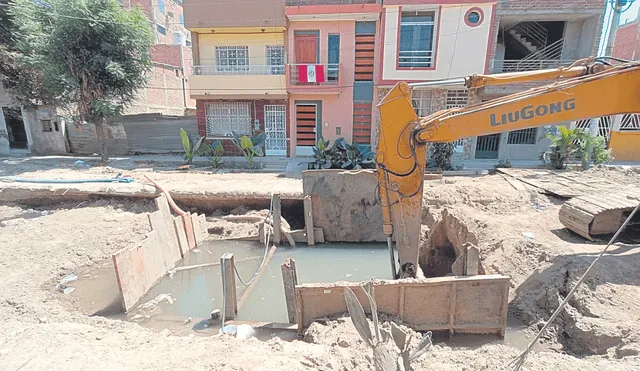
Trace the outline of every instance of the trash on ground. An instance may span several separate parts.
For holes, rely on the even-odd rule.
[[[170,294],[160,294],[153,299],[141,305],[140,304],[140,309],[149,310],[151,310],[155,308],[158,304],[164,300],[166,300],[169,304],[173,304],[174,300],[175,299],[171,298]]]

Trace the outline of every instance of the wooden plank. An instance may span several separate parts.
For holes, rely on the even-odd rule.
[[[458,256],[456,260],[454,262],[451,267],[452,273],[450,273],[454,276],[464,276],[464,262],[466,257],[463,253],[462,255]]]
[[[304,197],[304,213],[305,223],[307,235],[307,242],[309,246],[315,246],[314,231],[313,219],[312,210],[312,205],[311,196],[308,195]]]
[[[198,215],[195,213],[191,214],[190,215],[191,221],[193,229],[194,237],[196,242],[196,246],[200,245],[204,239],[203,238],[203,232],[202,232],[200,223],[198,219]]]
[[[114,266],[119,290],[121,295],[122,305],[125,312],[126,312],[136,305],[139,301],[148,291],[166,272],[166,265],[161,254],[158,250],[161,243],[158,231],[155,230],[150,232],[142,242],[132,247],[122,249],[112,255],[112,259]]]
[[[181,247],[179,245],[178,236],[174,226],[173,219],[166,196],[163,194],[155,198],[154,202],[158,210],[149,214],[148,213],[149,220],[152,230],[157,230],[162,244],[160,248],[161,252],[164,257],[167,266],[167,270],[173,268],[175,265],[182,257]]]
[[[198,217],[199,226],[200,226],[201,237],[203,241],[209,237],[208,229],[208,225],[205,214],[199,214]]]
[[[193,249],[196,247],[196,243],[193,226],[191,216],[189,212],[185,213],[187,214],[181,216],[182,221],[185,231],[189,249]]]
[[[295,263],[295,259],[289,258],[281,266],[282,275],[284,288],[286,305],[288,316],[289,323],[297,323],[296,298],[295,287],[297,284],[297,273]]]
[[[477,247],[473,246],[468,246],[466,253],[466,276],[474,276],[479,274],[479,251]]]
[[[274,240],[274,244],[277,245],[281,244],[282,240],[281,225],[281,203],[279,194],[275,194],[272,196],[273,212],[273,222],[274,232],[273,236]]]
[[[183,257],[187,254],[189,250],[189,246],[187,240],[186,234],[182,220],[180,216],[178,216],[173,219],[174,228],[176,232],[178,240],[178,243],[182,257]]]
[[[225,290],[224,295],[225,299],[224,316],[223,321],[235,318],[238,311],[238,306],[235,276],[235,268],[234,255],[231,253],[226,253],[220,258],[221,270],[221,275],[225,285]]]

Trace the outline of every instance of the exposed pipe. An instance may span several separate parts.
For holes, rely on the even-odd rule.
[[[408,86],[412,88],[425,87],[451,86],[466,86],[466,78],[452,78],[454,79],[449,79],[433,81],[414,83],[409,83]]]

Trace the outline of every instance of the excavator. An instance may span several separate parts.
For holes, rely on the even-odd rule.
[[[477,74],[466,77],[412,84],[400,82],[378,103],[379,115],[377,151],[375,161],[377,166],[378,192],[383,214],[383,230],[387,238],[394,278],[424,277],[418,263],[423,186],[428,143],[451,142],[459,139],[612,115],[640,112],[640,63],[609,57],[590,58],[575,61],[571,66],[536,71],[504,73],[487,75]],[[471,89],[524,82],[542,82],[546,85],[465,107],[442,110],[425,117],[418,117],[412,106],[410,87],[427,86],[438,87],[459,86]],[[396,244],[397,260],[394,253],[393,239]],[[567,214],[568,219],[577,219]]]

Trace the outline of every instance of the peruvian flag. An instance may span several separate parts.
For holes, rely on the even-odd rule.
[[[305,64],[307,65],[298,65],[298,80],[301,82],[325,82],[324,70],[323,65]]]

